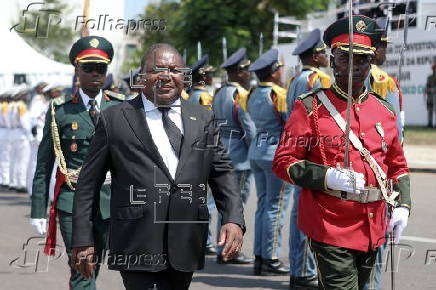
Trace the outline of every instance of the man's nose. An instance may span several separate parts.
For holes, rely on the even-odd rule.
[[[158,76],[158,80],[165,81],[169,80],[170,78],[169,70],[164,70],[160,72]]]

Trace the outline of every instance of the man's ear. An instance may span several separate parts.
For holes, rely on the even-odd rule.
[[[318,54],[317,53],[313,53],[312,56],[312,61],[317,64],[318,64]]]

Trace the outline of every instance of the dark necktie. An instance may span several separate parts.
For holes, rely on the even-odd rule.
[[[169,139],[171,145],[177,157],[179,157],[181,148],[182,140],[183,136],[180,130],[177,126],[170,118],[168,114],[168,113],[170,109],[169,107],[159,107],[158,109],[162,114],[162,116],[163,126]]]
[[[89,114],[92,121],[94,125],[95,127],[97,123],[99,118],[99,113],[96,108],[97,103],[95,99],[90,99],[88,103],[90,105]]]

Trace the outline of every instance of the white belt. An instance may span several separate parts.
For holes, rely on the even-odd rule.
[[[349,193],[347,192],[343,192],[336,190],[322,191],[326,194],[345,200],[355,201],[361,203],[368,203],[377,201],[385,199],[383,197],[382,191],[378,188],[374,187],[366,187],[362,190],[359,190],[360,194]]]

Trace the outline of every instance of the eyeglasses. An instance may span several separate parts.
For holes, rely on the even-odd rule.
[[[100,74],[106,74],[107,70],[107,64],[103,63],[82,63],[84,64],[80,64],[80,66],[85,73],[90,73],[95,71],[96,72]]]

